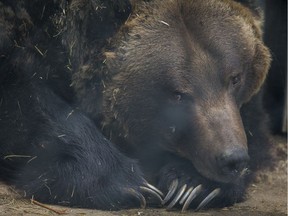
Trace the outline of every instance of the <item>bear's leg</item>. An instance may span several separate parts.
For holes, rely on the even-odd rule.
[[[4,85],[1,90],[0,125],[1,134],[0,177],[24,190],[27,197],[33,197],[38,201],[64,205],[104,209],[116,209],[137,206],[145,206],[147,194],[154,201],[161,202],[160,191],[147,183],[138,167],[137,163],[122,154],[98,131],[93,122],[76,109],[72,108],[48,89],[48,88],[19,83],[15,85]]]

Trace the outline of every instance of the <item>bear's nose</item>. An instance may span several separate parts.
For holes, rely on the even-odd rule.
[[[249,160],[249,158],[248,154],[246,150],[234,150],[232,151],[227,151],[220,155],[217,159],[218,166],[223,174],[230,177],[237,177],[241,175],[243,170],[246,168]]]

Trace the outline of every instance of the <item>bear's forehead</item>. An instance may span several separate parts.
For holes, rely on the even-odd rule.
[[[171,37],[187,35],[193,36],[192,41],[203,41],[211,45],[218,46],[214,48],[217,49],[229,46],[238,46],[242,47],[246,45],[252,51],[254,47],[254,40],[255,36],[253,28],[252,16],[247,9],[245,14],[243,13],[244,9],[233,1],[225,0],[170,0],[168,1],[158,0],[158,6],[152,5],[151,18],[146,24],[144,21],[144,29],[153,36],[158,37],[159,32],[161,37],[171,39]],[[237,5],[238,10],[234,10]]]
[[[150,54],[155,54],[158,64],[162,59],[164,64],[171,64],[174,68],[178,65],[183,67],[183,60],[190,61],[190,65],[196,65],[213,68],[213,64],[221,61],[222,70],[229,70],[243,67],[243,62],[248,64],[253,58],[255,50],[255,36],[249,19],[234,12],[235,6],[231,6],[232,2],[225,0],[171,0],[167,1],[157,1],[147,9],[151,10],[147,17],[143,18],[137,13],[136,20],[137,25],[131,28],[131,35],[137,35],[130,38],[131,51],[133,54],[134,46],[141,47],[142,50]]]

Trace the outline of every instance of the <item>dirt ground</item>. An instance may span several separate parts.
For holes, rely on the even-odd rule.
[[[281,216],[287,215],[287,139],[283,137],[275,137],[276,148],[274,148],[274,154],[277,155],[277,166],[272,169],[264,170],[258,173],[256,182],[249,187],[247,201],[240,203],[228,208],[205,210],[206,211],[195,212],[191,210],[181,214],[179,211],[167,211],[164,209],[133,209],[114,212],[93,210],[69,208],[58,206],[45,205],[45,207],[34,204],[29,200],[21,199],[13,189],[13,188],[0,183],[0,215],[18,215],[57,215],[62,214],[66,215],[87,216],[93,215],[98,216],[113,216],[117,215],[122,216],[147,216],[151,215],[170,216],[178,215],[209,216],[226,216],[230,215],[239,216]],[[44,208],[48,206],[52,209]]]

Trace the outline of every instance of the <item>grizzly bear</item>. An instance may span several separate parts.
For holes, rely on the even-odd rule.
[[[269,51],[262,42],[262,12],[255,2],[249,1],[215,0],[152,0],[148,1],[65,0],[50,1],[38,0],[4,1],[0,3],[0,51],[1,58],[0,73],[1,93],[0,108],[0,156],[1,179],[13,185],[27,197],[46,203],[111,210],[150,205],[171,208],[180,208],[184,211],[189,208],[200,209],[210,206],[226,206],[242,200],[251,175],[250,171],[260,167],[260,159],[267,156],[266,146],[270,146],[266,124],[266,115],[262,108],[261,87],[265,79],[270,63]]]

